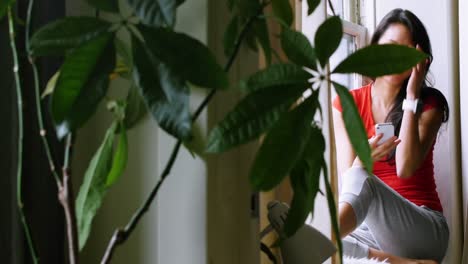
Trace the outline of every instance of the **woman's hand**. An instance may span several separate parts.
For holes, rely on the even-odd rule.
[[[369,139],[369,143],[371,150],[371,157],[374,162],[378,161],[384,158],[394,150],[401,141],[401,140],[394,136],[390,138],[384,142],[379,145],[378,144],[379,140],[383,137],[383,134],[378,134]],[[353,163],[353,166],[359,166],[363,167],[363,165],[359,157],[356,157]]]
[[[407,98],[410,99],[418,99],[422,88],[422,84],[423,84],[427,69],[427,64],[428,66],[429,60],[427,59],[420,62],[415,66],[412,68],[412,72],[408,82],[407,89]],[[422,51],[422,50],[418,44],[416,47],[417,50]]]

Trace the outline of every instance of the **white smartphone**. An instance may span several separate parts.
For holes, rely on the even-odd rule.
[[[382,144],[383,143],[389,139],[394,136],[394,127],[392,123],[379,123],[375,125],[375,135],[382,134],[384,135],[382,137],[377,144],[378,145]]]

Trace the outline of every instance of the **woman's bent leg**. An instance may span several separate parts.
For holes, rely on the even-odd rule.
[[[415,205],[407,200],[397,193],[376,177],[368,177],[367,172],[363,168],[357,167],[352,167],[344,174],[342,190],[340,197],[340,219],[347,220],[341,215],[342,209],[349,205],[352,209],[352,213],[348,213],[348,218],[352,215],[355,219],[353,228],[360,225],[365,220],[373,237],[381,250],[393,255],[417,259],[432,259],[440,261],[444,256],[448,241],[448,229],[444,217],[439,213]],[[352,231],[345,225],[346,230],[342,233]]]

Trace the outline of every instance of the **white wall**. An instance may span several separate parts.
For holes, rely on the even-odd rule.
[[[147,255],[144,263],[154,263],[156,258],[160,264],[171,263],[194,263],[198,264],[207,263],[207,228],[206,224],[207,206],[206,194],[207,190],[207,167],[203,159],[198,158],[194,159],[186,149],[182,147],[180,155],[168,179],[161,190],[160,196],[155,202],[153,208],[158,209],[154,214],[158,217],[152,221],[147,221],[151,224],[157,223],[158,227],[152,234],[147,234],[149,239],[153,239],[157,237],[158,255]],[[187,1],[179,10],[176,30],[188,33],[207,44],[207,0]],[[158,162],[158,174],[161,173],[169,157],[175,141],[165,133],[159,133]],[[192,114],[205,96],[205,90],[192,89],[191,108]],[[207,117],[204,113],[197,122],[202,134],[206,136],[207,126]],[[149,253],[152,249],[152,243],[148,243],[147,248]]]
[[[418,16],[426,26],[431,40],[434,58],[434,62],[431,67],[434,79],[434,86],[440,90],[446,97],[452,110],[448,125],[443,126],[437,140],[434,157],[436,179],[439,196],[442,202],[444,210],[444,214],[447,218],[451,231],[450,243],[448,253],[444,263],[460,263],[460,244],[461,240],[460,217],[460,194],[459,190],[460,182],[458,166],[456,162],[458,159],[458,146],[456,122],[458,114],[456,110],[458,105],[457,86],[456,80],[458,76],[455,56],[457,51],[453,49],[454,42],[454,38],[456,34],[453,21],[451,20],[454,16],[452,6],[455,1],[426,0],[376,0],[376,13],[377,23],[391,10],[395,8],[401,8],[410,10]]]
[[[154,202],[150,209],[126,244],[118,248],[113,263],[152,263],[191,263],[198,264],[207,263],[206,189],[207,184],[206,165],[202,159],[195,159],[183,148],[171,173],[161,189],[159,196]],[[125,173],[120,180],[108,193],[103,206],[97,214],[89,241],[82,254],[81,263],[98,263],[115,228],[126,224],[133,213],[144,200],[157,181],[170,154],[174,141],[158,127],[152,119],[147,118],[144,123],[129,133],[129,162]],[[75,150],[74,169],[76,193],[81,183],[80,179],[90,158],[102,139],[104,131],[109,123],[108,116],[102,108],[97,117],[93,118],[87,126],[79,132]],[[207,0],[196,1],[188,1],[181,7],[178,15],[177,30],[185,32],[207,43]],[[82,1],[67,0],[67,15],[89,14],[94,15],[93,11]],[[194,90],[192,105],[194,109],[204,96],[205,91]],[[202,114],[199,124],[202,133],[206,133],[206,114]],[[113,83],[115,90],[128,85],[121,80]]]

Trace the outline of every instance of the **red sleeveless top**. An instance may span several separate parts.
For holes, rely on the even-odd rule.
[[[442,212],[442,207],[436,189],[434,174],[433,155],[435,141],[420,167],[416,170],[412,176],[406,179],[402,179],[397,176],[396,169],[396,165],[394,161],[378,161],[374,163],[373,173],[389,186],[405,198],[419,206],[424,205],[434,210]],[[356,103],[358,111],[360,115],[367,133],[368,138],[372,137],[375,133],[374,127],[375,123],[373,119],[371,103],[371,90],[372,84],[367,85],[350,91]],[[427,97],[423,103],[423,112],[437,107],[438,103],[437,99],[433,97]],[[341,112],[342,110],[338,95],[333,102],[333,107]]]

